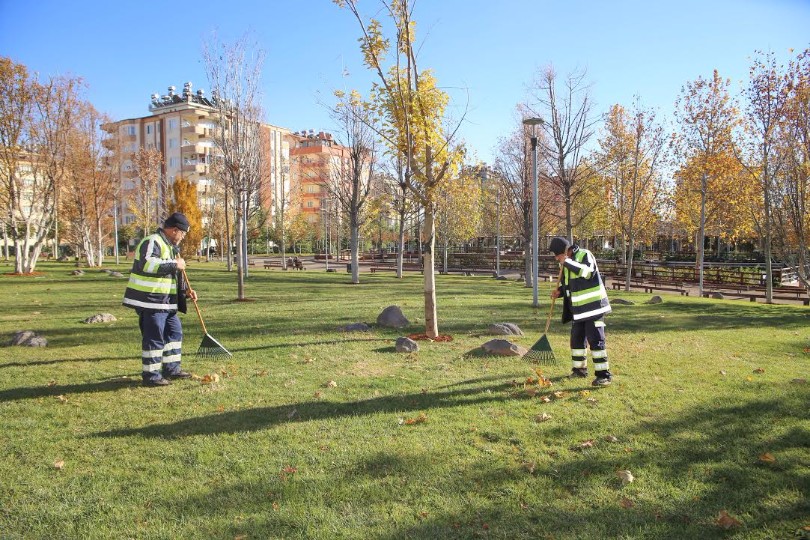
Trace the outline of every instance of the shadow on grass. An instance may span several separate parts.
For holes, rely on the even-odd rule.
[[[110,392],[117,391],[125,388],[138,386],[142,385],[140,376],[129,378],[121,377],[92,383],[16,388],[5,390],[0,390],[0,402],[47,397],[55,397],[61,395],[66,395],[87,393]]]
[[[225,433],[229,434],[267,429],[281,424],[360,416],[365,415],[411,411],[423,411],[438,408],[465,406],[481,403],[490,403],[525,398],[511,396],[507,391],[514,387],[510,381],[502,383],[448,391],[377,397],[365,400],[350,402],[311,401],[222,413],[189,419],[167,424],[160,424],[134,429],[119,429],[96,433],[97,437],[139,436],[161,438],[172,438]],[[293,409],[297,413],[290,419],[290,413]]]
[[[321,503],[333,508],[351,508],[357,536],[387,540],[448,538],[654,538],[659,539],[793,538],[810,513],[810,475],[806,459],[797,459],[810,443],[808,430],[797,427],[781,431],[772,428],[787,419],[799,421],[808,417],[799,392],[787,399],[766,399],[739,403],[707,410],[704,405],[687,410],[673,419],[655,423],[640,420],[622,435],[618,445],[597,438],[593,449],[556,453],[551,460],[539,461],[531,472],[519,464],[478,455],[472,464],[449,475],[432,475],[432,465],[438,457],[417,448],[404,454],[368,451],[344,467],[329,469],[329,482],[305,476],[246,482],[226,482],[216,488],[189,495],[179,506],[202,517],[230,508],[251,516],[250,536],[319,537],[325,533],[319,521],[301,522],[295,515],[275,510],[268,492],[291,507]],[[222,425],[209,431],[200,425],[179,423],[160,427],[104,433],[100,436],[136,435],[157,437],[222,431]],[[488,387],[479,385],[472,393],[454,392],[402,398],[422,401],[418,405],[442,406],[483,401],[478,394]],[[370,485],[397,485],[391,499],[374,501],[375,509],[362,510],[370,502],[363,499]],[[650,436],[651,431],[658,441],[641,451],[627,452],[623,448],[634,436]],[[399,401],[387,398],[364,403],[375,411],[401,410]],[[728,531],[716,523],[721,510],[739,518],[740,526]],[[624,487],[614,473],[627,468],[637,475],[636,483]],[[548,435],[566,441],[576,429],[563,423]],[[415,489],[436,506],[409,506]],[[236,537],[245,532],[245,527],[234,523],[223,537]],[[387,520],[375,512],[406,511],[396,520]],[[601,492],[594,505],[582,500],[580,493]],[[765,451],[778,456],[774,463],[762,463],[757,457]],[[451,387],[488,381],[489,377],[454,383]],[[489,444],[520,445],[510,439],[493,439]],[[443,495],[457,503],[459,496],[465,504],[442,506]],[[334,412],[320,411],[326,416],[351,414],[341,407]],[[656,488],[649,478],[658,475],[667,483]],[[224,415],[218,421],[241,421],[244,417]],[[285,413],[264,409],[268,415]]]
[[[48,360],[35,360],[23,362],[12,362],[0,364],[0,369],[15,367],[29,367],[45,365],[62,365],[74,362],[98,362],[111,361],[128,360],[139,361],[140,357],[134,356],[123,356],[113,357],[109,356],[93,358],[79,358]]]

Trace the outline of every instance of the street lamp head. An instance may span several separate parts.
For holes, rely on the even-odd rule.
[[[542,118],[536,117],[527,117],[529,118],[524,118],[522,123],[525,125],[529,126],[533,126],[540,125],[544,124],[544,120]]]

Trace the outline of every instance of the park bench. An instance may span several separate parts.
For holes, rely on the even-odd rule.
[[[282,261],[276,260],[266,260],[263,262],[263,266],[265,269],[276,268],[281,268],[285,269],[282,263]]]
[[[378,264],[370,267],[370,271],[373,273],[377,271],[396,271],[397,269],[396,264]],[[420,264],[412,263],[403,263],[402,268],[403,271],[422,271],[422,268]]]
[[[773,300],[801,300],[804,306],[810,305],[810,299],[807,295],[795,294],[799,291],[791,291],[787,294],[778,292],[775,287],[772,297]],[[766,296],[765,292],[753,292],[748,291],[744,292],[735,292],[734,295],[744,298],[748,298],[750,302],[755,302],[759,299],[765,300]],[[703,290],[703,297],[709,298],[716,293],[724,293],[726,291],[715,288],[711,290]]]
[[[689,296],[689,291],[683,287],[683,284],[679,282],[671,282],[667,280],[656,280],[649,282],[645,282],[638,280],[634,280],[629,285],[630,289],[637,289],[644,290],[644,292],[652,294],[656,291],[677,292],[682,296]],[[614,290],[621,290],[625,288],[625,283],[622,281],[613,281],[612,286]]]

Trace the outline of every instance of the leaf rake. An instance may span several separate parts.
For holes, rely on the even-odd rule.
[[[208,333],[201,314],[201,311],[197,303],[196,299],[192,299],[203,331],[204,336],[196,354],[202,357],[232,356],[232,354],[213,337]],[[191,287],[185,270],[183,270],[183,276],[188,286]]]
[[[556,298],[552,299],[543,335],[540,338],[529,350],[523,357],[535,363],[546,365],[553,365],[558,363],[546,335],[549,328]],[[556,287],[559,287],[562,277],[563,268],[561,265]]]

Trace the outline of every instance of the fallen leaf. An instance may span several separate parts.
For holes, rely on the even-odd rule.
[[[747,376],[746,379],[746,381],[750,381],[749,382],[753,381],[753,378],[751,376]]]
[[[217,411],[220,412],[220,413],[225,411],[225,409],[224,405],[220,405],[217,407]]]
[[[219,374],[213,373],[212,374],[208,374],[204,376],[200,379],[201,384],[211,384],[219,382],[220,378]]]
[[[566,392],[562,391],[557,391],[553,392],[553,394],[554,397],[560,399],[566,397]]]
[[[720,370],[720,375],[724,376],[728,373],[724,370]]]
[[[623,498],[620,501],[620,506],[625,509],[629,509],[633,507],[634,507],[635,503],[631,500],[625,497],[621,497]]]
[[[715,519],[715,524],[724,529],[729,529],[737,527],[741,524],[738,520],[728,514],[725,510],[721,510],[716,520]]]
[[[549,403],[551,400],[551,398],[547,395],[540,398],[541,401],[545,403]]]
[[[54,380],[52,380],[47,383],[48,388],[49,387],[52,387],[56,385],[58,383]]]
[[[294,474],[297,472],[297,468],[290,466],[285,466],[282,470],[283,473],[288,474]]]
[[[584,448],[582,449],[588,448],[592,448],[594,445],[594,439],[588,439],[590,440],[586,440],[581,443],[580,442],[579,448]]]
[[[776,458],[771,454],[767,452],[766,452],[759,456],[759,461],[765,463],[772,463],[776,462]]]
[[[337,381],[331,380],[324,385],[329,388],[334,388],[338,386],[336,382]]]
[[[412,425],[419,424],[427,422],[427,417],[425,413],[420,413],[417,417],[413,418],[405,419],[404,422],[405,425]]]
[[[247,540],[248,536],[245,534],[241,534],[234,537],[234,540]]]
[[[614,443],[618,442],[618,438],[612,435],[607,435],[609,436],[604,437],[604,440],[608,442]]]
[[[807,382],[805,378],[795,378],[790,382],[798,384],[806,384],[806,382]]]
[[[594,405],[598,403],[598,400],[595,398],[587,398],[586,401]]]
[[[583,397],[586,397],[590,395],[590,391],[588,390],[583,390],[579,392],[579,395]]]
[[[532,474],[534,473],[536,468],[536,462],[525,462],[521,465],[531,474]]]
[[[633,482],[635,479],[630,470],[621,470],[616,472],[617,477],[621,480],[623,485],[625,485]]]
[[[53,467],[58,470],[62,470],[63,469],[65,464],[64,460],[58,460],[53,463]]]
[[[322,392],[318,391],[317,390],[314,394],[314,396],[316,399],[320,399],[322,396]]]
[[[290,419],[291,419],[294,417],[298,414],[298,412],[296,408],[294,408],[287,414],[287,418]]]
[[[754,373],[760,374],[765,372],[765,369],[760,367],[753,370]]]
[[[551,419],[551,415],[548,414],[544,412],[541,414],[536,416],[535,419],[536,422],[539,423],[547,421]]]
[[[68,401],[68,399],[63,395],[59,395],[55,397],[61,402],[64,403]]]

